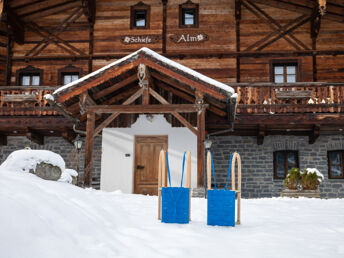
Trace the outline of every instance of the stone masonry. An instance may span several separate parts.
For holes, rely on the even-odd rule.
[[[66,167],[77,170],[78,160],[78,154],[73,145],[60,137],[45,137],[45,145],[40,145],[30,142],[26,137],[22,136],[14,136],[12,137],[8,137],[8,142],[7,146],[0,146],[0,164],[7,158],[9,154],[16,150],[22,149],[26,147],[30,147],[32,149],[40,149],[49,150],[54,152],[62,156],[66,163]],[[94,154],[94,161],[93,180],[92,186],[96,189],[100,189],[100,182],[101,160],[101,137],[95,137],[94,146],[95,147]],[[85,146],[83,142],[83,145],[79,155],[79,173],[83,178],[84,158],[84,148]]]
[[[344,179],[328,179],[328,170],[327,151],[344,149],[344,135],[339,135],[335,136],[320,136],[314,144],[308,144],[308,137],[304,136],[265,136],[263,145],[257,145],[257,137],[228,136],[212,137],[213,144],[211,149],[213,153],[215,168],[215,175],[217,184],[223,188],[227,177],[229,157],[230,153],[236,151],[240,154],[242,161],[242,198],[258,198],[279,196],[280,192],[283,188],[283,180],[277,180],[273,178],[273,152],[281,150],[297,150],[299,154],[299,164],[301,169],[306,168],[316,168],[324,175],[325,179],[320,186],[321,198],[344,198]]]
[[[320,184],[321,198],[344,198],[344,179],[328,179],[328,171],[327,150],[344,150],[344,136],[338,135],[336,136],[320,136],[314,144],[308,144],[308,137],[300,136],[266,136],[263,145],[257,145],[256,137],[228,136],[212,137],[213,144],[212,149],[214,160],[216,181],[219,188],[224,187],[227,176],[229,157],[230,152],[237,151],[241,155],[242,163],[242,198],[258,198],[279,196],[280,192],[283,188],[283,180],[275,180],[273,177],[273,152],[281,150],[297,150],[299,153],[299,163],[301,169],[308,167],[314,167],[324,174],[325,180]],[[8,137],[8,146],[0,146],[0,164],[4,161],[11,152],[28,147],[32,149],[43,149],[50,150],[61,155],[64,159],[68,168],[77,169],[78,155],[73,145],[67,142],[63,138],[57,137],[45,137],[45,145],[38,145],[31,142],[25,137]],[[95,142],[93,180],[93,187],[99,190],[100,184],[101,152],[101,137],[96,137]],[[80,155],[79,172],[83,177],[84,155],[84,143]],[[204,195],[203,191],[200,195]]]

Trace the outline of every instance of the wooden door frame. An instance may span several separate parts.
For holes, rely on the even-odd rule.
[[[135,172],[136,160],[136,142],[138,137],[167,137],[167,149],[165,150],[168,150],[168,141],[169,139],[168,134],[159,135],[155,134],[153,135],[134,135],[134,140],[133,142],[134,146],[134,150],[133,167],[132,171],[133,179],[133,194],[137,193],[136,192],[136,176]]]

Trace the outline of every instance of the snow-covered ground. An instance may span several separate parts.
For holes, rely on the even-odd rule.
[[[202,199],[192,199],[192,221],[189,225],[162,224],[157,219],[157,198],[137,195],[129,195],[118,193],[109,193],[93,190],[84,190],[69,184],[43,180],[29,173],[16,173],[3,170],[0,174],[0,257],[8,258],[17,257],[53,258],[58,257],[83,257],[194,257],[310,257],[344,257],[344,200],[286,199],[277,198],[242,200],[242,225],[232,228],[206,226],[206,201]]]

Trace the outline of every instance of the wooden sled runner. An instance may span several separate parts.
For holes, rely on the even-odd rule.
[[[171,183],[169,167],[168,160],[168,152],[161,150],[159,158],[158,185],[158,219],[165,223],[178,223],[182,224],[189,223],[191,216],[191,152],[186,152],[184,153],[182,169],[181,187],[171,187]],[[186,188],[182,187],[185,163],[186,161]],[[169,186],[167,186],[167,177],[168,175]]]
[[[235,224],[240,224],[240,216],[241,208],[240,204],[241,198],[241,162],[240,155],[235,152],[230,155],[229,167],[228,172],[227,181],[224,189],[216,189],[216,184],[214,170],[214,165],[211,152],[208,150],[207,157],[207,184],[208,188],[207,195],[207,225],[230,226],[235,226]],[[213,173],[215,189],[211,190],[211,179]],[[235,223],[235,201],[237,198],[237,220]],[[238,189],[236,191],[236,173],[235,169],[237,164],[238,169],[237,186]],[[229,180],[231,175],[231,190],[226,190]]]

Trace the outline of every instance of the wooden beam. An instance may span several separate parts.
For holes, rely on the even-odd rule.
[[[7,37],[6,57],[6,77],[5,79],[6,85],[10,86],[11,84],[12,65],[12,50],[13,48],[12,33],[11,31]]]
[[[73,141],[76,137],[76,133],[74,131],[70,130],[66,130],[62,132],[61,135],[66,141],[72,144],[73,144]]]
[[[266,41],[273,36],[279,33],[280,34],[284,32],[284,31],[295,23],[296,23],[304,17],[306,17],[306,15],[302,15],[299,17],[290,22],[283,26],[281,25],[274,19],[263,10],[253,3],[252,1],[246,0],[246,4],[244,1],[244,6],[265,23],[274,30],[274,31],[269,34],[265,37],[255,43],[247,48],[246,51],[248,51],[258,46]],[[309,50],[309,48],[301,41],[294,36],[292,32],[289,33],[284,36],[284,39],[298,50],[300,50],[300,46],[304,49]]]
[[[120,67],[114,67],[107,70],[102,73],[98,74],[96,78],[90,81],[89,82],[85,81],[81,84],[78,84],[77,87],[72,87],[68,88],[68,90],[63,92],[59,92],[56,94],[54,94],[58,102],[63,102],[73,97],[74,96],[78,95],[85,91],[98,85],[125,72],[134,68],[140,63],[142,62],[142,58],[139,58],[129,63],[125,64]]]
[[[159,105],[157,104],[153,105],[149,105],[142,104],[144,105],[104,105],[90,106],[86,107],[87,112],[104,113],[112,113],[117,112],[127,114],[136,113],[140,114],[141,113],[150,113],[163,114],[176,112],[187,113],[197,112],[197,106],[194,104],[171,104]]]
[[[85,153],[84,177],[84,183],[85,187],[91,187],[92,185],[92,180],[93,160],[94,136],[96,134],[94,133],[95,127],[95,113],[93,112],[88,112],[87,115],[86,132]]]
[[[8,7],[8,3],[3,7],[5,8],[3,12],[4,13],[6,18],[5,18],[7,23],[10,27],[10,29],[13,34],[13,39],[19,44],[24,44],[25,27],[23,22],[21,18],[10,8]]]
[[[38,132],[31,129],[29,129],[29,130],[26,134],[27,137],[30,141],[35,143],[39,145],[44,145],[44,136],[38,133]]]
[[[153,71],[151,72],[152,76],[159,80],[180,90],[190,95],[194,96],[195,94],[195,90],[188,86],[186,86],[186,87],[175,81],[170,78],[168,78],[156,72]],[[210,98],[206,98],[207,103],[208,103],[217,107],[221,109],[224,109],[226,106],[227,105],[222,102],[218,102],[212,101]]]
[[[320,134],[320,126],[316,125],[314,127],[313,125],[313,130],[311,132],[309,136],[309,144],[314,144],[318,138]]]
[[[92,97],[97,100],[98,99],[99,99],[125,86],[138,80],[137,75],[135,74],[123,80],[121,80],[113,85],[108,87],[109,88],[102,89],[102,90],[98,92],[93,94]]]
[[[172,93],[172,94],[177,96],[183,99],[192,103],[196,102],[194,96],[191,96],[174,88],[167,85],[161,82],[156,82],[157,85],[161,88],[167,91]],[[221,109],[214,106],[210,104],[208,110],[222,117],[226,116],[227,114],[226,112]],[[207,102],[209,103],[208,100]],[[170,101],[169,103],[171,103]]]
[[[228,96],[224,93],[220,92],[218,88],[209,84],[205,83],[204,84],[192,79],[186,77],[176,72],[169,68],[163,66],[154,61],[147,58],[145,58],[144,60],[143,58],[143,63],[151,68],[161,72],[162,73],[173,78],[181,83],[188,85],[197,89],[205,93],[210,95],[215,98],[223,101],[227,101],[226,100]]]
[[[197,187],[203,187],[204,185],[204,157],[205,155],[204,150],[205,130],[205,114],[206,110],[207,109],[203,108],[202,109],[197,115],[197,126],[198,130],[197,139]]]
[[[8,142],[7,141],[7,136],[3,134],[0,134],[0,146],[3,145],[1,146],[6,146]]]
[[[103,128],[104,128],[113,121],[116,117],[120,115],[120,113],[118,112],[112,114],[107,118],[99,125],[97,127],[94,131],[94,135],[96,135],[101,132]],[[143,91],[141,88],[140,90],[139,90],[125,101],[124,103],[123,101],[123,105],[128,105],[132,103],[142,95]]]
[[[32,20],[40,18],[59,13],[61,13],[74,8],[81,7],[81,3],[78,1],[69,0],[68,2],[56,4],[52,6],[45,6],[44,8],[21,15],[22,19],[25,21],[32,21]]]
[[[316,51],[317,49],[317,38],[320,30],[321,22],[321,15],[319,14],[318,5],[316,5],[313,12],[311,22],[311,28],[310,32],[312,41],[312,50]],[[313,81],[316,82],[317,80],[317,56],[314,52],[312,56],[313,74]]]
[[[173,116],[177,119],[186,127],[190,130],[196,135],[198,134],[197,130],[181,115],[178,112],[174,111],[176,112],[171,112]],[[152,89],[150,89],[150,94],[155,98],[161,103],[165,106],[164,107],[167,105],[170,105],[168,101],[163,98],[162,96]]]
[[[163,12],[162,29],[162,53],[166,53],[166,31],[167,15],[167,6],[168,0],[162,0],[163,8]]]
[[[235,0],[235,11],[236,29],[236,51],[239,52],[240,52],[240,29],[241,11],[241,0]],[[240,80],[240,69],[241,71],[240,64],[240,58],[238,55],[236,58],[236,80],[239,84]]]
[[[263,145],[264,142],[265,130],[263,125],[259,125],[257,137],[257,145]]]
[[[93,26],[95,22],[96,16],[96,0],[83,0],[83,5],[84,13],[87,18],[90,25]]]
[[[91,24],[89,27],[89,52],[88,69],[88,73],[91,73],[93,70],[93,60],[92,55],[93,57],[94,40],[94,24]]]

